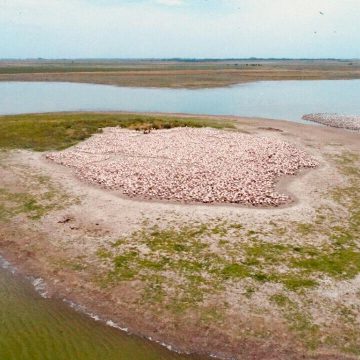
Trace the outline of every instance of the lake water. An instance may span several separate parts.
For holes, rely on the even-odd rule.
[[[43,298],[36,292],[30,282],[7,270],[0,268],[0,360],[7,360],[184,360],[195,359],[195,357],[185,356],[174,353],[157,344],[132,336],[106,325],[72,309],[63,302]],[[0,263],[5,264],[4,260],[0,258]]]
[[[80,110],[93,111],[113,111],[168,112],[216,115],[232,115],[249,116],[305,122],[301,120],[303,114],[315,112],[332,112],[350,114],[360,114],[360,80],[324,80],[322,81],[276,81],[249,83],[225,88],[203,89],[192,90],[180,89],[133,88],[102,85],[65,83],[13,82],[0,82],[0,114],[10,114]]]

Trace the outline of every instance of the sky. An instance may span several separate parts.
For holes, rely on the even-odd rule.
[[[271,58],[360,58],[360,0],[131,0],[0,0],[0,58],[183,58],[246,58],[250,57]]]

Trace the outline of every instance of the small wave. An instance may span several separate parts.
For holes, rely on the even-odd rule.
[[[97,321],[102,321],[102,319],[97,315],[89,311],[88,311],[86,307],[73,302],[72,301],[67,299],[63,299],[63,303],[64,302],[73,309],[78,312],[80,312],[88,316],[94,320]]]
[[[25,276],[25,279],[29,280],[33,286],[35,290],[41,297],[45,298],[49,298],[49,295],[47,289],[46,282],[41,278],[36,278],[29,276]],[[16,274],[18,272],[17,268],[4,258],[0,255],[0,268],[4,269],[12,274]]]
[[[119,329],[123,331],[128,332],[128,328],[123,328],[119,326],[119,325],[114,322],[110,320],[108,320],[107,322],[106,320],[106,325]]]
[[[84,306],[67,299],[63,299],[63,302],[67,304],[69,306],[76,311],[80,312],[90,317],[96,321],[100,321],[107,325],[111,327],[122,331],[128,334],[130,334],[129,329],[126,327],[121,327],[120,325],[113,321],[104,319],[97,315],[91,312]],[[178,350],[171,345],[165,343],[154,339],[150,336],[145,338],[150,341],[158,344],[175,353],[188,355],[191,353],[187,352],[182,352]],[[213,356],[214,358],[217,356]]]
[[[15,267],[9,262],[0,255],[0,267],[12,273],[13,274],[15,274],[17,270],[16,267]]]
[[[32,279],[31,282],[36,291],[41,297],[45,298],[45,299],[50,297],[47,290],[47,286],[45,281],[41,278],[29,278]]]
[[[65,298],[62,301],[73,309],[86,315],[93,319],[93,320],[102,322],[108,326],[120,330],[129,334],[129,329],[126,327],[122,327],[114,321],[104,319],[88,310],[84,305],[80,305]],[[46,299],[51,298],[47,289],[47,285],[44,279],[40,277],[37,278],[29,276],[25,278],[28,279],[36,291],[42,298]],[[150,336],[145,338],[150,341],[158,344],[175,353],[189,355],[189,352],[182,352],[178,350],[171,345],[165,343],[154,339]],[[17,268],[14,266],[0,255],[0,267],[12,273],[13,274],[17,273]],[[210,356],[214,358],[218,358],[214,355]]]
[[[102,319],[100,316],[89,311],[85,306],[75,303],[70,300],[66,299],[63,299],[63,303],[64,302],[73,309],[86,315],[90,317],[96,321],[100,321],[111,327],[115,328],[128,333],[128,328],[122,327],[116,323],[111,320]]]

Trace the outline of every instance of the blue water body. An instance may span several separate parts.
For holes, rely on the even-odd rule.
[[[233,115],[279,119],[301,122],[302,115],[314,112],[331,112],[349,114],[360,114],[360,80],[322,80],[318,81],[270,81],[245,84],[224,88],[202,89],[191,90],[185,89],[136,88],[101,85],[68,83],[24,82],[0,82],[0,114],[13,114],[64,111],[128,111],[151,112],[169,112],[216,115]]]

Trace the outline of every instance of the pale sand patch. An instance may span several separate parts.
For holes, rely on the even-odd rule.
[[[330,113],[317,113],[313,114],[308,114],[301,117],[305,120],[311,121],[325,125],[333,127],[360,131],[360,116],[358,115],[333,114]]]
[[[171,200],[187,202],[214,203],[230,203],[252,205],[271,205],[276,206],[291,202],[290,196],[275,191],[275,185],[279,177],[285,175],[294,175],[299,169],[315,167],[318,162],[306,153],[289,143],[277,138],[244,134],[237,132],[223,131],[207,128],[200,129],[186,128],[177,128],[169,130],[159,130],[146,134],[136,131],[117,128],[107,128],[103,133],[95,135],[82,143],[64,151],[48,154],[47,158],[53,160],[57,163],[74,168],[78,177],[90,183],[99,184],[108,189],[119,190],[131,198],[138,197],[151,200]]]

